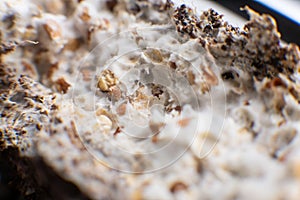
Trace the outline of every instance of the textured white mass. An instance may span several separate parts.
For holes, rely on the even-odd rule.
[[[124,0],[92,1],[63,1],[5,0],[0,3],[1,35],[0,57],[1,103],[0,149],[17,148],[21,156],[31,159],[41,158],[55,174],[77,186],[82,194],[92,199],[277,199],[298,199],[300,195],[300,130],[299,49],[297,45],[280,43],[280,35],[277,31],[275,21],[269,15],[260,15],[246,8],[251,15],[251,20],[241,29],[232,26],[213,10],[197,13],[185,6],[177,7],[168,1],[155,0],[143,1]]]

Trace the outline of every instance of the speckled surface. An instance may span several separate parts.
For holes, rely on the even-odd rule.
[[[258,14],[246,7],[252,18],[241,28],[233,27],[212,9],[199,14],[184,5],[177,8],[170,2],[161,0],[135,1],[130,0],[86,1],[21,1],[16,0],[0,2],[1,34],[0,58],[1,104],[0,148],[2,152],[13,151],[15,156],[10,162],[19,167],[16,173],[24,181],[18,186],[24,196],[47,190],[48,185],[64,181],[71,185],[60,186],[74,188],[65,191],[64,198],[75,198],[67,194],[76,191],[79,199],[289,199],[297,199],[300,195],[300,145],[299,126],[300,113],[299,62],[299,47],[294,44],[286,44],[280,40],[275,21],[271,16]],[[28,170],[28,165],[34,169],[44,166],[45,170],[38,170],[33,182],[28,181],[29,177],[24,175]],[[27,169],[18,163],[17,158],[28,161]],[[50,192],[60,190],[52,186]],[[39,181],[39,176],[50,181]],[[52,178],[54,173],[58,178]]]

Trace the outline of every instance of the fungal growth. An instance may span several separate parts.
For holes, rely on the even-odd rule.
[[[85,0],[74,1],[54,0],[39,1],[33,0],[1,0],[0,7],[0,164],[1,185],[8,184],[18,190],[24,199],[210,199],[276,199],[298,199],[300,195],[300,141],[299,130],[300,108],[299,65],[300,55],[298,45],[282,43],[274,18],[268,15],[258,13],[245,6],[251,18],[242,28],[235,27],[213,8],[198,14],[188,6],[165,0],[103,0],[99,1]]]

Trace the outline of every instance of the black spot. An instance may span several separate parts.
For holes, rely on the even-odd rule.
[[[235,79],[234,72],[232,71],[226,71],[222,73],[221,76],[223,80],[234,80]]]
[[[221,22],[219,21],[215,21],[213,24],[213,28],[219,28],[221,26]]]
[[[112,11],[113,11],[115,7],[118,3],[117,0],[108,0],[107,2],[106,0],[106,5],[109,10]]]
[[[206,33],[208,33],[213,30],[212,29],[211,25],[207,25],[205,26],[203,31]]]
[[[234,42],[232,37],[230,36],[225,39],[226,44],[230,46],[233,42]]]
[[[287,68],[287,69],[292,75],[294,73],[294,69],[290,68]]]
[[[222,44],[221,49],[225,51],[226,49],[227,51],[227,48],[224,44],[223,46]]]

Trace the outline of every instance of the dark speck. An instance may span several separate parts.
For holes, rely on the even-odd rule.
[[[231,37],[227,37],[225,40],[226,44],[229,45],[230,45],[234,42],[232,38]]]
[[[203,31],[206,33],[209,33],[212,29],[211,25],[206,25]]]
[[[227,72],[223,72],[221,75],[222,79],[225,80],[234,80],[235,76],[234,78],[234,72],[230,71],[225,71]]]

